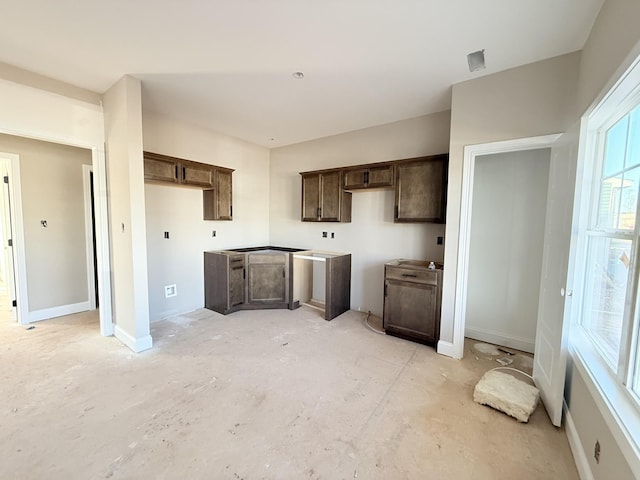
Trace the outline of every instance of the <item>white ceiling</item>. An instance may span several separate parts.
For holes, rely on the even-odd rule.
[[[3,24],[0,30],[0,61],[101,93],[126,73],[142,79],[144,111],[160,113],[268,147],[280,146],[450,109],[451,84],[581,49],[604,0],[143,0],[0,0]],[[466,54],[485,48],[487,70],[468,73]],[[293,71],[304,71],[304,80],[293,79]]]

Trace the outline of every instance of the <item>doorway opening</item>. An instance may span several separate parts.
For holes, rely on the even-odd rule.
[[[559,426],[561,422],[564,378],[566,369],[566,331],[564,319],[565,289],[567,278],[567,263],[571,230],[578,132],[572,130],[568,133],[464,147],[464,156],[459,249],[456,282],[456,299],[454,313],[453,354],[460,359],[464,351],[464,338],[468,309],[469,278],[468,274],[471,246],[472,203],[474,188],[474,173],[477,159],[483,155],[551,148],[546,205],[546,217],[544,223],[543,248],[540,282],[537,289],[539,296],[535,338],[533,375],[535,384],[539,389],[546,409],[553,424]]]
[[[16,320],[23,325],[42,320],[93,310],[102,335],[113,335],[109,308],[96,310],[98,305],[102,306],[108,289],[104,281],[105,250],[105,201],[103,184],[94,180],[104,178],[103,165],[95,162],[96,158],[102,160],[97,150],[1,134],[4,147],[21,154],[0,153],[2,173],[6,173],[2,203],[8,213],[2,216],[1,236],[5,250],[4,258],[13,259],[13,274],[2,274],[2,268],[11,273],[9,260],[0,263],[0,280],[10,279],[15,293],[13,305]],[[7,239],[7,232],[11,232],[11,238]]]
[[[465,323],[465,337],[534,354],[540,284],[547,197],[547,187],[549,176],[550,148],[481,155],[477,156],[474,171],[468,269],[467,308]]]

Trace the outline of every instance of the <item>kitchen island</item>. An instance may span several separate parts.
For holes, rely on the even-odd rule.
[[[311,300],[311,290],[323,292],[324,299],[316,300],[323,307],[326,321],[331,319],[350,309],[350,292],[351,254],[346,254],[273,246],[261,246],[204,252],[205,298],[205,308],[224,314],[231,313],[238,310],[253,309],[282,308],[294,309]],[[311,289],[314,282],[318,283],[322,282],[321,288]],[[321,263],[323,268],[319,269],[312,266]]]

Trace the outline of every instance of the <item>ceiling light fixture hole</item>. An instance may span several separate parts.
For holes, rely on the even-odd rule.
[[[292,75],[294,78],[300,80],[304,78],[304,73],[299,71],[295,71],[297,72],[293,72]]]

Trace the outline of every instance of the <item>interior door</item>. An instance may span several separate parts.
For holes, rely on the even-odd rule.
[[[3,160],[2,177],[3,175],[3,191],[1,208],[2,224],[2,235],[4,262],[4,275],[3,279],[6,285],[7,291],[9,298],[9,309],[12,313],[12,317],[15,321],[17,317],[16,307],[13,306],[13,302],[16,298],[15,285],[14,268],[12,240],[11,207],[9,185],[9,179],[8,160]]]
[[[563,400],[567,355],[567,335],[569,323],[568,317],[571,292],[567,286],[570,247],[578,145],[578,126],[576,125],[556,141],[551,150],[550,166],[543,255],[533,371],[534,382],[540,391],[543,403],[553,424],[557,426],[561,426]]]

